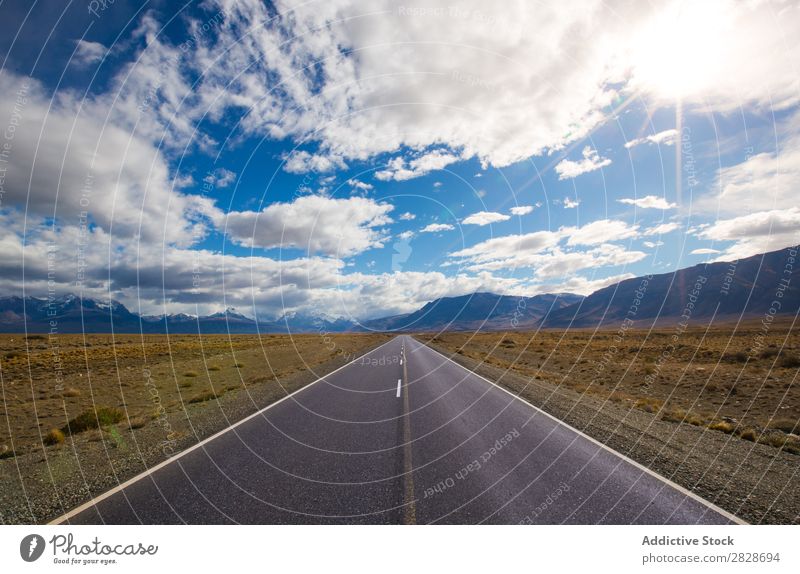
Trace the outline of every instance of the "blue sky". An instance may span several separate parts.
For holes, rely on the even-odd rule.
[[[639,5],[587,2],[582,6],[512,4],[494,12],[482,3],[451,5],[333,2],[303,4],[212,1],[190,4],[156,2],[142,6],[121,1],[66,7],[59,3],[0,7],[10,33],[1,39],[5,161],[0,164],[4,294],[59,295],[74,292],[117,299],[139,311],[209,313],[230,306],[268,319],[290,312],[364,318],[411,311],[433,298],[482,290],[521,295],[560,291],[586,294],[626,277],[668,271],[710,260],[729,260],[799,243],[800,215],[795,190],[800,179],[800,129],[798,73],[800,7],[769,1],[747,6],[723,0],[697,4],[664,1]]]

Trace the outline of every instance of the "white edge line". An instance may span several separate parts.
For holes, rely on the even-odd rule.
[[[401,389],[402,379],[398,379],[397,387],[397,391],[396,396],[398,399],[401,395]]]
[[[305,390],[328,377],[394,341],[395,337],[356,358],[297,390],[268,405],[260,410],[208,437],[190,447],[135,476],[75,508],[61,516],[50,521],[46,525],[59,525],[109,497],[166,466],[175,462],[184,456],[210,442],[263,413],[269,409]]]
[[[432,347],[421,342],[417,341],[421,345],[433,351],[462,369],[474,375],[513,397],[561,425],[602,448],[620,458],[624,461],[643,471],[682,493],[699,502],[737,524],[746,525],[747,522],[687,489],[621,453],[617,451],[552,415],[498,384],[458,363]]]

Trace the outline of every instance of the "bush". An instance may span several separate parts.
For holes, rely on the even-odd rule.
[[[194,378],[199,376],[199,373],[195,371],[186,371],[183,376],[186,377],[190,378]]]
[[[779,430],[787,434],[795,432],[796,430],[800,430],[800,420],[791,419],[787,418],[782,418],[780,419],[774,419],[769,422],[768,427],[774,429]]]
[[[225,392],[221,391],[208,390],[198,394],[188,400],[188,403],[199,403],[217,399]]]
[[[222,368],[218,365],[211,365],[207,367],[208,372],[209,371],[220,371],[221,369]]]
[[[730,362],[739,363],[743,363],[747,362],[748,358],[748,354],[742,351],[726,354],[725,359]]]
[[[750,441],[756,441],[758,434],[755,429],[749,428],[741,432],[740,436],[742,439]]]
[[[81,391],[79,389],[73,388],[69,388],[65,390],[64,390],[62,394],[62,396],[66,398],[73,397],[77,397],[81,395]]]
[[[730,435],[734,431],[735,427],[732,423],[721,421],[710,424],[708,428],[711,430],[720,431]]]
[[[244,363],[239,362],[235,362],[233,366],[238,369],[244,368]]]
[[[146,417],[135,417],[130,420],[129,427],[130,430],[142,428],[146,425],[147,421]]]
[[[65,435],[61,430],[57,429],[53,429],[44,437],[43,441],[45,445],[53,445],[62,444],[65,440]]]
[[[795,355],[791,354],[785,354],[784,352],[778,362],[778,366],[784,368],[796,368],[800,367],[800,358]]]
[[[124,413],[119,409],[112,407],[97,407],[97,409],[86,411],[69,421],[61,430],[65,434],[70,435],[106,426],[120,422],[124,417]]]

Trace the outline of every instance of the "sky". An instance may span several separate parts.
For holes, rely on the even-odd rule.
[[[309,1],[95,2],[2,3],[0,52],[0,295],[111,297],[138,312],[208,314],[230,307],[265,321],[294,313],[359,320],[413,311],[435,298],[487,291],[518,296],[557,292],[587,294],[628,277],[666,272],[708,261],[728,261],[800,243],[800,37],[800,4],[787,1],[509,1],[495,8],[484,2]]]

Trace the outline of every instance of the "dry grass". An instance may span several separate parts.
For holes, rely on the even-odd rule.
[[[629,329],[621,339],[617,329],[492,333],[440,333],[430,342],[444,350],[526,377],[532,384],[568,389],[653,414],[666,422],[704,426],[710,430],[732,434],[795,452],[797,445],[774,433],[779,431],[787,435],[800,432],[800,388],[795,379],[800,360],[800,330],[787,321],[776,320],[765,337],[758,322],[704,326],[692,326],[673,340],[676,330],[667,327],[650,330]],[[667,347],[670,351],[666,358],[662,355]],[[762,435],[776,438],[758,439]]]
[[[217,399],[225,393],[225,390],[207,390],[196,395],[190,398],[187,402],[191,404],[205,402]]]
[[[19,453],[41,448],[41,429],[59,428],[63,431],[66,423],[93,411],[96,404],[123,412],[126,432],[128,419],[139,424],[167,414],[178,413],[186,403],[184,395],[194,396],[209,386],[233,393],[253,385],[269,385],[309,366],[313,368],[339,356],[337,352],[351,354],[388,339],[387,335],[367,334],[328,335],[337,345],[334,351],[321,343],[319,334],[286,336],[280,335],[182,335],[92,334],[60,335],[52,340],[48,336],[0,334],[0,360],[2,364],[5,420],[0,427],[0,457],[14,456],[10,444]],[[62,374],[60,383],[55,376],[57,370]]]
[[[98,407],[95,409],[86,411],[69,421],[60,431],[66,434],[75,434],[89,430],[100,428],[120,422],[125,417],[125,413],[120,409],[113,407]]]
[[[724,433],[729,434],[733,433],[736,427],[732,423],[724,421],[720,421],[711,424],[707,427],[711,430],[719,431]]]
[[[44,438],[43,441],[45,445],[54,445],[61,444],[65,442],[65,434],[61,430],[57,429],[51,429]]]

